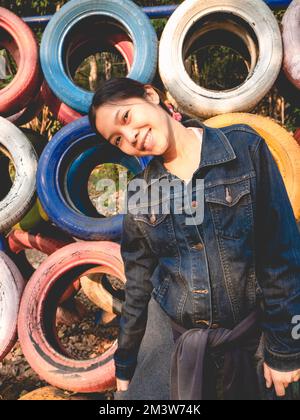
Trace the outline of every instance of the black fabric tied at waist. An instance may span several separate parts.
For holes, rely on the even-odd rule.
[[[223,386],[225,399],[239,399],[238,395],[243,399],[257,399],[259,394],[258,385],[257,374],[253,363],[255,351],[258,345],[260,334],[260,329],[258,324],[259,316],[259,310],[255,310],[232,330],[224,329],[226,328],[208,329],[193,328],[187,330],[171,320],[174,338],[176,341],[171,360],[171,394],[170,396],[172,400],[202,400],[204,387],[209,379],[209,374],[204,379],[204,371],[207,355],[220,354],[224,354],[224,379]]]

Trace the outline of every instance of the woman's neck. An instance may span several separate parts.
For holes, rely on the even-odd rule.
[[[194,154],[196,149],[198,151],[199,139],[195,133],[191,130],[185,127],[181,123],[174,121],[174,125],[173,134],[170,139],[170,144],[168,148],[162,156],[164,165],[168,169],[181,164],[182,163],[186,163],[194,159]]]

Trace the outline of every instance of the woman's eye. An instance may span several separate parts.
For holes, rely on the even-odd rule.
[[[123,116],[123,122],[125,119],[125,117],[128,118],[129,111],[127,111]],[[120,137],[118,137],[115,142],[115,145],[118,146],[120,141]]]
[[[128,111],[124,114],[123,119],[124,121],[126,114],[128,118],[129,111]]]

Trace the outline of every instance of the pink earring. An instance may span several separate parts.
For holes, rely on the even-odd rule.
[[[165,105],[167,106],[170,111],[172,115],[172,119],[173,118],[178,121],[181,121],[182,119],[182,115],[178,112],[176,112],[173,106],[169,101],[165,101]]]

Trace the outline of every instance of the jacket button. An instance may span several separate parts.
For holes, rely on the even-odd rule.
[[[230,193],[230,192],[229,188],[226,188],[226,200],[230,205],[233,201],[233,199]]]
[[[204,249],[204,245],[203,244],[199,242],[199,243],[196,244],[192,246],[192,248],[198,250],[202,250]]]
[[[153,213],[150,217],[150,221],[152,224],[156,222],[156,217]]]
[[[200,294],[209,294],[209,291],[206,289],[202,290],[193,290],[193,293]]]

